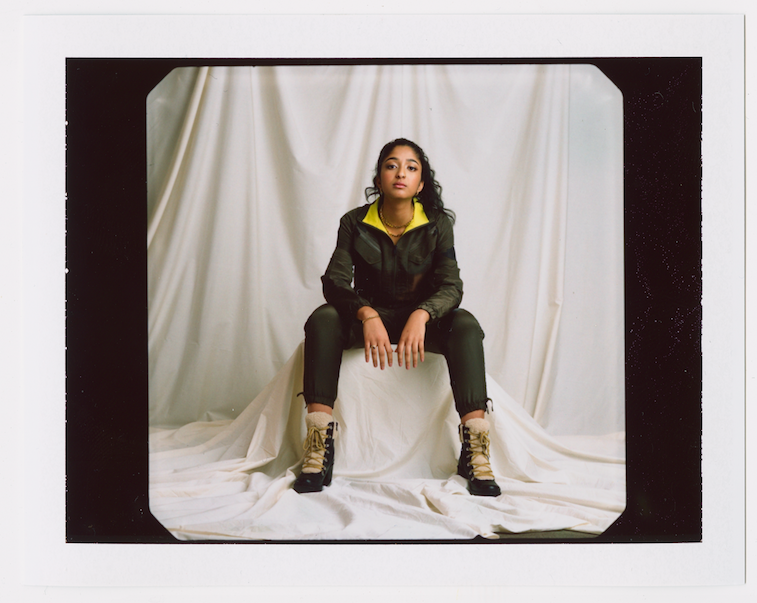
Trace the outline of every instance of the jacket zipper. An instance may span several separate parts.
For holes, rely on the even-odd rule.
[[[357,220],[362,224],[380,233],[390,240],[392,247],[393,255],[392,286],[392,297],[396,299],[396,285],[397,263],[397,246],[399,245],[399,241],[395,245],[388,233],[370,224],[363,222],[362,218]],[[431,225],[433,221],[429,221],[426,223],[418,226],[412,229],[410,233],[415,231]]]

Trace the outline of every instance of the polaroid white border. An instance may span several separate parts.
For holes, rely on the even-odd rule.
[[[738,15],[480,16],[379,15],[359,16],[157,16],[32,16],[24,18],[25,113],[23,243],[25,458],[24,582],[35,585],[86,586],[311,586],[432,585],[439,587],[473,583],[483,587],[533,585],[722,585],[743,583],[745,558],[744,479],[744,18]],[[699,543],[588,545],[509,545],[480,547],[469,545],[277,545],[273,546],[65,544],[65,337],[64,322],[65,276],[65,61],[67,57],[367,58],[376,57],[703,57],[703,344],[704,368],[703,401],[703,541]]]

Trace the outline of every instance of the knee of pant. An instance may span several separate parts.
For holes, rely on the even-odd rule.
[[[483,340],[484,334],[479,323],[473,315],[465,310],[458,309],[455,312],[450,328],[450,340],[463,341],[471,339]]]
[[[324,304],[315,310],[308,319],[305,325],[305,330],[306,336],[319,333],[340,332],[340,317],[336,309],[332,306],[328,304]]]

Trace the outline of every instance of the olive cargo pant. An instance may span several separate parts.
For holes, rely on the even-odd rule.
[[[424,348],[426,352],[443,354],[447,361],[456,409],[460,416],[476,410],[486,410],[487,397],[486,388],[483,343],[484,334],[476,318],[466,310],[456,309],[439,319],[431,320],[426,326]],[[357,318],[348,322],[341,317],[333,306],[325,304],[315,310],[305,325],[305,340],[304,395],[306,403],[318,403],[333,407],[336,397],[343,350],[364,347],[362,323]],[[385,325],[392,344],[396,345],[409,315],[416,307],[396,309],[375,308]]]

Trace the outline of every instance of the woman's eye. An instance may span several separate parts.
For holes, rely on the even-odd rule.
[[[418,169],[414,166],[410,166],[407,168],[411,171],[415,171]]]

